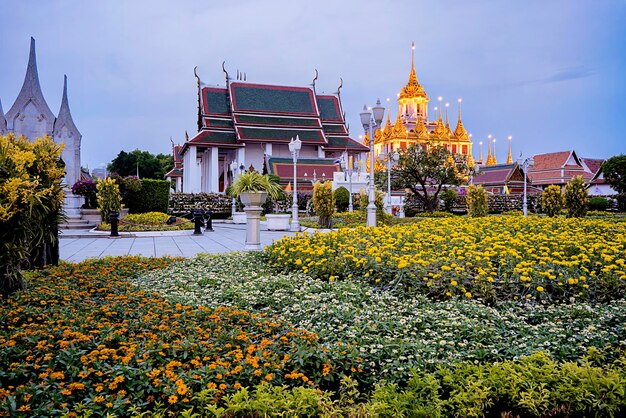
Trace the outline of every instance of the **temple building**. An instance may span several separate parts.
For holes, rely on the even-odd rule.
[[[429,106],[430,98],[416,76],[414,61],[414,52],[415,48],[413,43],[412,48],[412,60],[408,83],[403,87],[397,98],[398,110],[395,122],[391,123],[390,111],[388,112],[385,127],[375,130],[375,156],[385,152],[387,148],[391,151],[407,148],[410,144],[418,144],[425,147],[430,143],[437,143],[446,147],[453,153],[467,158],[468,164],[473,167],[475,163],[472,154],[472,148],[471,135],[468,135],[461,118],[461,99],[458,100],[458,116],[455,129],[451,130],[448,113],[449,103],[443,104],[440,99],[439,108],[435,108],[434,118],[429,118]],[[366,135],[363,143],[369,146],[369,135]]]
[[[288,148],[289,142],[297,136],[303,143],[299,154],[302,164],[298,164],[297,176],[299,184],[306,185],[312,177],[332,179],[335,172],[340,170],[339,161],[353,155],[367,152],[369,148],[350,138],[342,109],[340,93],[341,84],[335,94],[317,94],[315,86],[316,77],[310,86],[290,86],[248,83],[246,74],[238,74],[235,81],[230,78],[227,71],[223,68],[226,78],[226,87],[203,85],[197,75],[198,101],[198,133],[183,144],[178,152],[182,161],[182,190],[186,193],[211,192],[223,192],[236,174],[248,169],[280,175],[285,185],[292,179],[293,173],[292,157]],[[173,180],[177,172],[168,173]]]
[[[82,136],[78,130],[72,118],[67,97],[67,77],[64,76],[63,96],[57,118],[51,111],[43,95],[38,76],[35,48],[35,40],[31,38],[29,59],[25,77],[22,87],[14,103],[6,114],[3,113],[1,101],[0,102],[0,134],[13,133],[18,136],[23,135],[31,141],[38,137],[48,136],[52,138],[58,143],[64,143],[64,148],[61,157],[65,164],[66,175],[65,183],[70,187],[81,178],[80,159],[80,148]]]

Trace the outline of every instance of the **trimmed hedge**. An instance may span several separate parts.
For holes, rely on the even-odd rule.
[[[171,183],[165,180],[141,179],[141,187],[139,191],[127,191],[126,201],[126,205],[131,213],[161,212],[168,213],[169,198]]]

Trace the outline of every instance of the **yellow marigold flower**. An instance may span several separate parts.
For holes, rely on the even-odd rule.
[[[545,289],[541,286],[537,286],[536,290],[539,292],[543,292],[544,290]]]
[[[171,395],[170,397],[169,395],[168,402],[170,404],[174,404],[178,401],[178,397],[175,395]]]

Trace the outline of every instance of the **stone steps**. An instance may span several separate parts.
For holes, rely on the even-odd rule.
[[[97,225],[95,223],[88,220],[78,219],[68,219],[66,223],[59,225],[59,229],[68,229],[72,230],[81,229],[91,229]]]

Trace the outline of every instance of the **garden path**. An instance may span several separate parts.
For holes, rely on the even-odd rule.
[[[60,237],[60,256],[62,260],[73,262],[79,262],[89,258],[101,258],[107,256],[140,255],[149,257],[172,256],[193,257],[199,253],[224,253],[234,251],[243,251],[245,244],[245,225],[227,224],[213,224],[213,232],[205,231],[203,235],[194,236],[191,231],[182,231],[143,233],[123,234],[118,238],[111,238],[107,235],[90,232],[76,233]],[[261,245],[266,246],[286,235],[291,235],[295,233],[282,231],[268,231],[262,227],[261,236]]]

